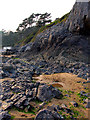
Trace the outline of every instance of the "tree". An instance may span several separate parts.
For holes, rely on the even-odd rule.
[[[42,14],[40,13],[34,14],[33,12],[30,16],[30,17],[24,19],[22,23],[20,24],[19,25],[17,29],[17,32],[24,31],[29,27],[35,26],[40,27],[45,25],[46,24],[51,22],[51,18],[50,20],[51,16],[51,14],[46,12],[47,13]]]
[[[38,21],[38,25],[41,26],[45,26],[46,23],[49,23],[53,20],[49,19],[51,18],[51,13],[46,13],[48,12],[45,13],[40,15],[40,17]]]

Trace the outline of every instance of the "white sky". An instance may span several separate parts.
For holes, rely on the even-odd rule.
[[[71,10],[76,0],[0,0],[0,30],[2,30],[2,29],[15,31],[18,26],[22,21],[24,19],[28,17],[33,13],[44,13],[46,12],[51,13],[52,19],[52,20],[56,20],[54,19],[62,16]]]

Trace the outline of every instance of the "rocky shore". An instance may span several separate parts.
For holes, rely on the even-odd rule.
[[[90,21],[88,13],[90,12],[87,11],[89,7],[90,2],[85,3],[85,4],[81,2],[79,3],[76,2],[68,18],[65,22],[59,23],[49,28],[36,36],[36,40],[32,43],[27,44],[21,47],[16,47],[12,49],[2,53],[2,56],[0,56],[2,60],[0,67],[0,90],[1,88],[0,95],[0,120],[7,120],[14,119],[20,120],[24,119],[25,120],[32,119],[39,120],[50,119],[54,120],[75,119],[88,119],[88,113],[90,109],[90,98],[89,94],[90,76],[89,72],[90,62],[89,63],[90,49],[89,43],[90,37]],[[66,87],[69,85],[70,88],[64,89],[63,85],[59,86],[52,85],[50,82],[58,84],[60,82],[65,83]],[[44,76],[42,77],[41,82],[36,78],[40,78],[40,75]],[[63,77],[61,78],[58,73],[63,73]],[[68,79],[68,75],[70,75],[69,77]]]
[[[22,59],[16,56],[7,57],[3,56],[2,62],[3,61],[1,70],[0,75],[1,73],[0,86],[1,90],[0,97],[0,115],[1,119],[4,118],[8,119],[9,120],[10,116],[7,112],[5,112],[14,107],[18,109],[23,110],[29,111],[32,109],[32,105],[29,102],[37,100],[42,102],[43,103],[41,107],[40,109],[39,107],[39,112],[36,117],[35,119],[38,120],[39,118],[42,119],[45,117],[46,118],[59,119],[63,119],[65,118],[56,111],[59,111],[64,108],[58,106],[52,106],[47,109],[41,110],[42,106],[52,99],[52,98],[61,99],[62,99],[63,95],[63,93],[61,92],[56,88],[51,85],[52,86],[49,86],[44,83],[37,82],[33,77],[38,76],[42,74],[51,75],[49,74],[60,73],[71,73],[75,74],[79,77],[81,77],[85,79],[85,82],[81,83],[84,85],[88,83],[90,83],[89,78],[89,74],[88,65],[84,63],[76,63],[78,62],[73,63],[69,61],[70,62],[66,62],[65,59],[61,59],[61,61],[57,61],[51,62],[51,63],[45,60],[41,54],[40,56],[34,57],[32,57],[31,61],[26,59]],[[83,99],[83,103],[88,97],[88,94],[81,91],[83,95],[84,95],[86,99]],[[69,107],[68,109],[67,107],[63,109],[67,110],[66,111],[71,113]],[[72,103],[76,106],[78,106],[78,103]],[[90,108],[89,104],[87,103],[86,107]],[[78,81],[81,82],[83,81]],[[40,57],[41,55],[41,59]]]

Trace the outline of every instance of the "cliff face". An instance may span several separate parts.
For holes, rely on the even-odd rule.
[[[46,30],[42,33],[38,35],[37,36],[35,41],[30,48],[28,52],[24,52],[23,56],[30,56],[31,54],[35,54],[42,53],[44,55],[45,53],[46,58],[50,57],[50,56],[54,58],[56,57],[59,58],[60,56],[64,56],[65,57],[73,60],[80,61],[88,62],[88,58],[90,53],[89,43],[90,37],[90,2],[76,2],[72,9],[68,18],[66,21],[59,24],[53,26]]]
[[[76,2],[71,12],[71,13],[66,22],[66,27],[68,27],[69,31],[72,32],[79,32],[81,34],[85,34],[83,33],[89,34],[90,26],[90,2]]]

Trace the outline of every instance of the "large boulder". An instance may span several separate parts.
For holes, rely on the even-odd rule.
[[[41,85],[40,87],[39,85],[37,96],[38,99],[42,101],[46,101],[52,99],[54,96],[51,90],[52,89],[48,89],[50,88],[46,85]]]
[[[37,114],[35,120],[45,120],[43,119],[48,120],[62,120],[64,118],[62,116],[55,111],[52,111],[48,109],[42,109],[44,110],[40,110]]]
[[[37,98],[41,101],[47,101],[53,98],[54,98],[54,97],[59,99],[60,97],[61,99],[63,95],[62,94],[60,91],[52,86],[42,85],[40,85],[38,89]]]

